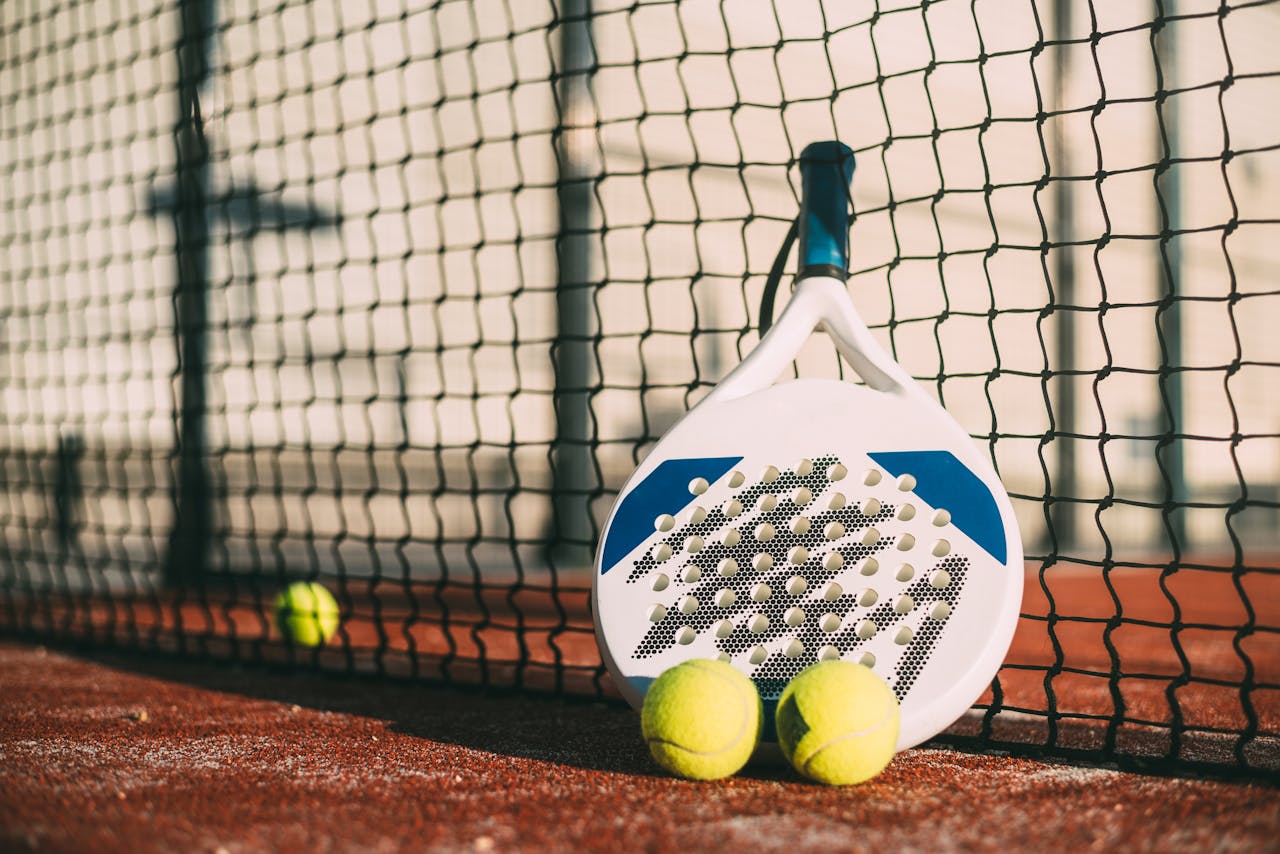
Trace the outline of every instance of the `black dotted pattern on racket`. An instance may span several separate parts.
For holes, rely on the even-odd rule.
[[[949,610],[948,617],[956,609],[970,566],[969,559],[961,554],[943,558],[927,575],[911,585],[906,592],[916,603],[915,607],[919,608],[926,604],[945,602]],[[894,690],[901,701],[907,694],[927,662],[946,623],[946,619],[935,619],[927,616],[919,625],[919,629],[901,657],[895,670]],[[939,569],[948,572],[950,582],[942,589],[935,588],[928,579]],[[871,619],[878,620],[874,614]]]
[[[953,614],[969,568],[969,559],[963,556],[948,556],[892,598],[884,597],[862,616],[877,625],[877,634],[893,630],[916,610],[944,601]],[[868,643],[856,633],[856,626],[850,626],[836,633],[825,633],[811,617],[791,635],[804,643],[805,654],[794,658],[774,652],[751,673],[763,698],[770,699],[778,697],[787,683],[802,670],[817,660],[815,651],[823,646],[833,646],[839,650],[841,658],[858,660],[851,654]],[[905,698],[928,660],[947,621],[926,616],[898,659],[890,683],[900,702]],[[849,614],[859,608],[856,595],[847,593],[833,602],[819,601],[825,612],[834,613],[844,622]],[[910,597],[914,604],[912,609],[902,613],[895,610],[895,603],[902,594]],[[945,570],[949,576],[948,583],[942,588],[935,587],[930,580],[937,570]]]
[[[833,646],[845,660],[871,640],[858,635],[858,625],[869,618],[876,626],[876,634],[892,630],[920,608],[943,602],[954,612],[968,570],[968,558],[951,555],[919,573],[908,587],[868,605],[860,601],[866,589],[846,590],[834,599],[823,598],[829,583],[865,559],[894,548],[898,538],[887,534],[869,545],[861,542],[868,527],[893,520],[898,507],[886,503],[868,517],[853,503],[809,513],[809,530],[797,534],[792,523],[807,510],[829,504],[833,484],[827,472],[841,461],[833,456],[817,457],[807,475],[784,470],[771,482],[756,482],[732,494],[745,508],[739,516],[726,516],[723,502],[709,510],[700,522],[684,524],[654,541],[635,562],[626,583],[651,580],[658,571],[669,577],[670,589],[664,597],[673,604],[650,627],[632,655],[636,659],[649,658],[677,647],[679,633],[687,628],[701,635],[730,620],[733,632],[714,641],[717,649],[741,663],[747,651],[784,637],[802,642],[803,652],[793,657],[776,651],[760,663],[745,668],[765,698],[776,697],[791,678],[818,659],[818,650]],[[890,683],[900,701],[906,696],[933,649],[946,621],[925,617],[896,663]],[[730,547],[721,540],[727,528],[742,524],[741,541]],[[820,621],[827,613],[839,617],[843,627],[834,633],[823,630]],[[754,535],[755,528],[765,523],[773,525],[775,537],[762,543]],[[773,509],[750,515],[765,494],[778,497]],[[726,578],[716,570],[727,557],[739,565],[736,574]],[[844,535],[833,541],[824,533],[831,521],[844,525]],[[773,566],[763,571],[753,568],[753,558],[762,553],[770,556]],[[833,550],[843,556],[843,565],[828,570],[823,562]],[[813,496],[807,504],[795,504],[791,495],[803,486]],[[810,554],[800,565],[789,561],[793,548],[805,547]],[[905,594],[915,602],[911,609],[899,614],[893,605]],[[930,580],[940,568],[951,576],[943,588],[935,587]],[[702,538],[702,550],[685,555],[685,545],[691,537]],[[805,612],[798,626],[788,625],[787,616],[795,607]],[[661,543],[669,547],[673,556],[661,562],[653,554]],[[797,577],[804,580],[804,590],[790,593],[788,581]],[[734,602],[726,607],[716,603],[725,590],[732,592]],[[752,597],[763,583],[770,591],[762,601]],[[698,566],[697,579],[686,580],[688,567]],[[768,620],[767,627],[750,626],[759,615]],[[691,597],[697,604],[687,612],[679,607]],[[857,622],[847,620],[859,608],[865,612]],[[866,586],[874,590],[872,577],[866,577]]]

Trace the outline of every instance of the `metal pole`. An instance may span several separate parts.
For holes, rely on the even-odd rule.
[[[177,191],[173,214],[176,240],[177,280],[175,299],[175,322],[178,347],[180,397],[179,406],[177,483],[174,490],[175,514],[166,567],[166,581],[178,585],[200,579],[205,570],[211,529],[210,489],[205,418],[206,398],[209,233],[205,202],[208,174],[209,153],[200,110],[200,90],[209,73],[210,0],[182,0],[180,7],[181,36],[177,50],[179,111],[175,130]]]
[[[1071,36],[1073,0],[1057,0],[1054,7],[1054,40],[1060,45],[1054,54],[1054,108],[1059,117],[1054,126],[1053,141],[1055,160],[1060,173],[1054,194],[1053,244],[1058,248],[1054,260],[1054,303],[1057,308],[1055,346],[1056,368],[1059,373],[1054,395],[1053,412],[1055,463],[1053,495],[1057,500],[1052,506],[1053,537],[1058,549],[1069,549],[1076,540],[1076,522],[1077,470],[1075,440],[1077,417],[1076,378],[1071,374],[1076,364],[1076,314],[1070,308],[1076,301],[1074,248],[1070,243],[1075,235],[1074,220],[1073,187],[1067,179],[1072,173],[1070,162],[1070,144],[1063,129],[1071,69],[1070,50],[1062,44]]]
[[[560,0],[557,157],[559,169],[557,192],[559,215],[557,303],[557,330],[552,352],[555,374],[554,405],[557,425],[553,456],[551,561],[568,567],[589,565],[594,547],[594,527],[590,511],[590,496],[597,483],[592,443],[594,436],[590,394],[593,324],[593,290],[591,281],[593,178],[591,148],[595,145],[591,85],[595,61],[590,22],[591,0]]]
[[[1182,191],[1180,170],[1173,164],[1156,173],[1156,188],[1162,223],[1160,279],[1169,301],[1157,314],[1164,372],[1160,377],[1166,428],[1171,437],[1168,442],[1156,447],[1167,484],[1167,499],[1174,507],[1166,516],[1174,549],[1187,545],[1186,517],[1185,446],[1178,434],[1185,429],[1184,413],[1181,300],[1182,254],[1177,234],[1182,226]],[[1156,80],[1157,88],[1166,91],[1177,87],[1176,33],[1166,27],[1168,20],[1177,14],[1177,0],[1156,0],[1156,11],[1165,26],[1156,35],[1158,69]],[[1180,120],[1177,96],[1157,101],[1157,132],[1162,135],[1162,161],[1171,161],[1180,154]]]

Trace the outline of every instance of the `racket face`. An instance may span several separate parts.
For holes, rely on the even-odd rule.
[[[970,438],[936,405],[835,380],[802,379],[779,384],[740,398],[697,407],[662,439],[620,493],[600,542],[593,585],[594,613],[604,658],[626,698],[638,707],[650,682],[669,667],[694,657],[722,658],[752,678],[769,708],[795,673],[818,660],[838,658],[868,664],[890,684],[901,702],[900,750],[930,738],[959,718],[990,683],[1006,653],[1019,612],[1023,575],[1021,547],[1008,496]]]

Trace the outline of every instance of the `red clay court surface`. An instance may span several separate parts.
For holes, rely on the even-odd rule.
[[[843,789],[806,784],[785,768],[749,768],[741,776],[716,783],[692,783],[666,777],[650,762],[633,712],[614,704],[466,690],[100,653],[85,657],[17,642],[0,642],[0,849],[20,851],[194,851],[585,850],[1064,850],[1275,851],[1280,827],[1280,790],[1268,785],[1145,776],[1045,762],[922,748],[902,753],[883,775],[862,787]]]
[[[1228,561],[1185,564],[1168,575],[1149,569],[1113,569],[1106,577],[1095,567],[1061,563],[1042,573],[1029,564],[1020,623],[1000,677],[1004,710],[991,734],[998,740],[1089,750],[1103,749],[1107,719],[1119,718],[1114,735],[1120,753],[1156,756],[1169,754],[1174,705],[1186,734],[1179,749],[1181,759],[1236,765],[1234,733],[1249,731],[1249,711],[1256,721],[1255,737],[1243,749],[1248,765],[1280,773],[1280,577],[1277,559],[1235,572]],[[344,614],[340,633],[320,652],[287,648],[273,631],[270,611],[275,589],[261,579],[241,579],[237,586],[208,590],[176,602],[151,596],[36,596],[10,591],[0,594],[0,624],[22,629],[27,635],[119,646],[180,650],[198,657],[314,663],[331,670],[432,678],[456,683],[519,684],[542,691],[558,688],[569,694],[618,696],[601,666],[584,588],[407,584],[390,580],[350,580],[335,588]],[[1058,730],[1050,734],[1045,720],[1052,690]]]

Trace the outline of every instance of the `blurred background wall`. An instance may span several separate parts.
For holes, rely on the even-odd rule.
[[[557,433],[555,347],[583,359],[591,439],[573,491],[599,522],[621,483],[654,441],[753,347],[762,281],[797,208],[796,154],[812,139],[839,137],[858,152],[850,293],[876,333],[992,454],[1016,501],[1030,553],[1061,558],[1276,549],[1280,474],[1280,254],[1279,8],[1274,4],[1142,3],[960,2],[700,0],[678,3],[423,2],[271,5],[223,0],[206,6],[209,73],[198,86],[207,168],[206,436],[214,571],[383,573],[418,578],[541,574],[551,530]],[[64,583],[148,586],[157,580],[173,522],[182,367],[175,339],[178,62],[184,7],[175,1],[0,5],[0,529],[13,573],[44,556],[74,550]],[[566,167],[589,191],[569,223],[587,262],[570,278],[559,261]],[[797,365],[806,376],[842,373],[832,346],[815,338]],[[582,293],[581,342],[565,344],[564,288]],[[563,31],[590,8],[584,51],[566,64]]]

